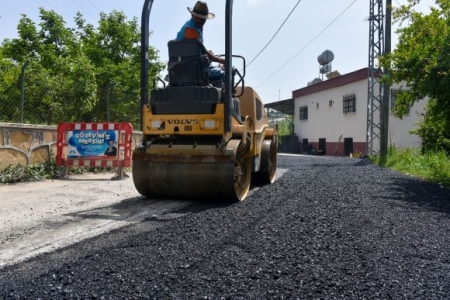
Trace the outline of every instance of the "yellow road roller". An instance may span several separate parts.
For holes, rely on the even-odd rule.
[[[251,184],[268,184],[273,183],[277,166],[277,128],[270,128],[266,111],[261,100],[256,91],[244,84],[245,70],[245,58],[232,54],[231,41],[232,0],[226,0],[225,49],[225,77],[223,81],[215,82],[210,80],[206,70],[209,63],[206,59],[204,46],[196,40],[168,41],[169,62],[168,67],[168,84],[159,78],[154,79],[153,89],[149,92],[149,67],[148,54],[149,19],[153,0],[146,0],[142,14],[141,36],[141,128],[143,135],[141,144],[134,149],[132,159],[132,170],[134,185],[140,194],[152,198],[197,199],[235,201],[243,201],[247,195]],[[232,66],[233,59],[242,61],[243,66],[240,71]]]

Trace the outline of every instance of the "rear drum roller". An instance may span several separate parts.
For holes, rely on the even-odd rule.
[[[250,158],[237,158],[235,165],[235,183],[234,183],[237,200],[242,201],[246,196],[249,190],[251,181],[251,162]]]
[[[252,178],[252,182],[257,185],[264,185],[269,184],[274,182],[277,166],[277,149],[274,141],[270,140],[264,140],[262,146],[261,154],[260,169],[258,172],[254,173]]]

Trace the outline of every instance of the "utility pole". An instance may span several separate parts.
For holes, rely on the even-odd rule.
[[[380,159],[382,164],[386,163],[387,149],[388,151],[389,129],[389,114],[390,87],[387,82],[383,82],[383,95],[381,107],[381,127],[380,150]],[[385,38],[384,55],[391,53],[391,22],[392,0],[386,0],[385,33]],[[383,71],[384,76],[389,76],[390,70],[387,66]]]
[[[384,25],[383,4],[383,0],[370,0],[369,29],[369,45],[368,68],[368,92],[367,115],[366,148],[366,154],[370,155],[378,153],[381,130],[381,101],[383,94],[383,90],[380,81],[381,70],[378,65],[377,58],[383,55],[384,43]]]

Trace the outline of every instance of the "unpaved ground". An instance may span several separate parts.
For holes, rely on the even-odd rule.
[[[46,180],[42,181],[0,186],[0,267],[18,262],[44,252],[48,252],[126,225],[140,221],[147,217],[161,214],[190,204],[189,202],[148,200],[143,198],[136,190],[131,177],[120,180],[111,180],[114,174],[110,173],[102,173],[96,174],[89,173],[80,175],[71,175],[61,180]]]

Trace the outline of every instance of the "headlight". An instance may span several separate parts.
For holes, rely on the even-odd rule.
[[[154,128],[159,129],[161,126],[161,121],[152,121],[152,128]]]
[[[205,120],[204,125],[205,129],[215,129],[216,127],[216,125],[215,120]]]

